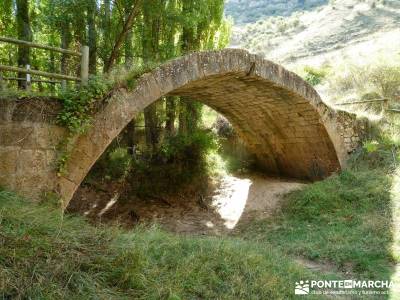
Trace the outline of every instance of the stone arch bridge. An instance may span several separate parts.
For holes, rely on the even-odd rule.
[[[220,51],[212,51],[195,53],[170,61],[141,77],[135,89],[130,91],[125,88],[116,89],[102,109],[94,116],[93,124],[87,132],[75,140],[69,158],[65,175],[57,176],[56,168],[58,152],[58,146],[66,136],[66,130],[56,125],[57,106],[50,103],[31,99],[11,101],[0,101],[0,185],[34,199],[40,198],[43,193],[53,191],[61,196],[66,206],[90,169],[111,142],[137,114],[150,104],[165,95],[175,95],[186,96],[200,101],[216,110],[228,119],[267,172],[282,176],[314,180],[325,177],[342,168],[345,164],[349,153],[357,147],[363,135],[365,124],[352,115],[332,109],[322,102],[316,91],[297,75],[276,64],[242,50],[229,49]]]

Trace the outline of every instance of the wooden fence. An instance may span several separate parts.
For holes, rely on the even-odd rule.
[[[35,48],[47,50],[73,56],[80,57],[80,77],[71,76],[64,74],[47,72],[36,70],[31,70],[30,65],[26,65],[25,68],[9,66],[0,64],[0,72],[2,71],[15,72],[21,74],[21,73],[27,75],[23,78],[13,77],[2,77],[0,73],[0,87],[3,80],[25,81],[28,88],[32,82],[57,83],[61,83],[64,81],[72,81],[79,82],[83,85],[87,84],[89,73],[89,46],[81,46],[81,52],[76,52],[71,50],[49,46],[21,40],[0,36],[0,42],[9,43],[31,48]],[[32,79],[30,75],[36,75],[40,77],[50,78],[50,80],[38,79]]]
[[[400,109],[393,108],[389,107],[389,103],[390,99],[386,98],[381,98],[379,99],[363,100],[347,102],[336,104],[338,106],[342,106],[360,104],[377,103],[381,103],[382,105],[382,110],[386,112],[393,113],[400,113]]]

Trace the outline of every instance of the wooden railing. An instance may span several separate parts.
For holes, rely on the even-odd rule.
[[[87,84],[89,73],[89,46],[81,46],[81,52],[76,52],[71,50],[49,46],[31,42],[0,36],[0,42],[9,43],[25,47],[42,49],[78,57],[80,58],[80,77],[71,76],[64,74],[47,72],[36,70],[31,70],[30,65],[26,65],[25,68],[3,65],[0,64],[0,71],[12,72],[16,72],[20,74],[26,74],[25,78],[11,77],[2,77],[0,72],[0,86],[2,80],[6,80],[25,81],[28,88],[32,82],[59,83],[66,81],[72,81],[79,82],[84,85]],[[42,77],[50,78],[50,80],[36,79],[32,79],[30,75],[35,75]]]
[[[390,99],[386,98],[381,98],[377,99],[363,100],[347,102],[336,104],[338,106],[342,106],[360,104],[377,103],[381,103],[382,105],[382,110],[386,112],[393,113],[400,113],[400,109],[393,108],[389,107],[389,103]]]

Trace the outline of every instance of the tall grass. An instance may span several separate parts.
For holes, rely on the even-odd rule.
[[[0,191],[0,298],[5,299],[289,299],[293,297],[294,282],[312,275],[309,271],[290,261],[286,256],[270,247],[262,244],[240,240],[239,238],[187,237],[168,234],[155,227],[149,228],[138,228],[129,232],[113,227],[94,227],[86,223],[82,218],[70,216],[62,216],[59,211],[45,205],[36,205],[23,200],[8,192]]]
[[[395,170],[399,162],[398,146],[380,139],[375,148],[367,145],[354,155],[348,169],[323,181],[312,184],[300,191],[294,192],[287,196],[283,203],[281,208],[274,217],[263,221],[258,221],[240,230],[240,236],[244,236],[251,240],[256,240],[279,249],[284,253],[296,257],[302,257],[324,264],[329,264],[352,277],[368,279],[390,280],[394,266],[398,262],[395,258],[397,254],[391,251],[394,243],[393,230],[393,207],[392,182]]]

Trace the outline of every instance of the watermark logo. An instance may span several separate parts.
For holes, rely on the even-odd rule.
[[[316,295],[388,295],[390,290],[394,284],[392,281],[386,280],[302,280],[295,283],[295,295],[307,295],[311,294]]]
[[[305,295],[309,294],[310,290],[310,287],[308,279],[307,281],[302,281],[296,282],[295,289],[295,294],[298,295]]]

